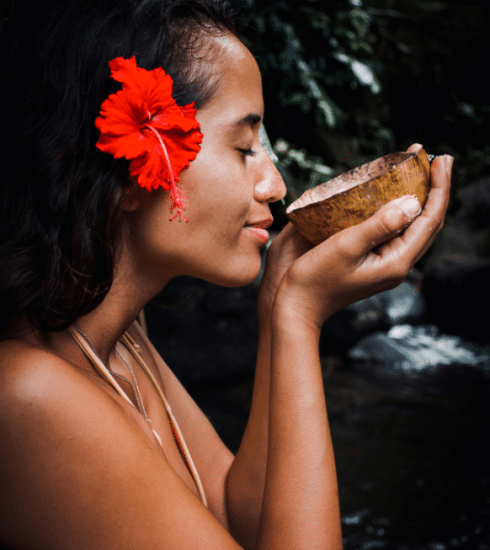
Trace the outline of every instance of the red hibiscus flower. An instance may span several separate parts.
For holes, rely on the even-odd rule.
[[[185,207],[185,197],[183,191],[177,187],[180,172],[190,164],[200,150],[203,135],[196,117],[194,103],[179,107],[172,96],[173,80],[161,67],[148,71],[138,67],[134,56],[127,60],[119,57],[109,62],[112,78],[122,83],[122,89],[108,97],[103,103],[95,124],[101,133],[96,146],[101,150],[111,154],[116,158],[125,158],[130,160],[130,176],[137,176],[139,185],[149,191],[160,186],[169,191],[172,202],[171,210],[178,209],[173,218],[181,216],[187,221],[181,212]]]

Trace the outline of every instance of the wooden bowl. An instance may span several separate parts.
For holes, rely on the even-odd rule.
[[[313,244],[318,244],[341,230],[358,224],[372,216],[382,205],[405,195],[416,196],[423,207],[426,201],[430,187],[430,163],[426,152],[422,149],[418,153],[400,152],[390,154],[354,169],[307,191],[287,208],[286,213],[299,232]]]

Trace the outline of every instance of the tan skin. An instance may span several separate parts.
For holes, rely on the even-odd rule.
[[[1,342],[0,398],[0,541],[15,548],[61,550],[76,548],[99,549],[232,550],[242,548],[294,550],[338,549],[342,547],[336,476],[318,353],[319,332],[325,320],[345,305],[398,284],[430,245],[442,225],[448,201],[452,158],[439,156],[432,165],[432,192],[420,217],[407,216],[397,203],[390,203],[365,223],[339,233],[313,249],[289,224],[271,245],[258,299],[260,333],[252,411],[241,446],[235,458],[134,321],[141,308],[173,277],[183,273],[233,287],[252,282],[260,267],[260,242],[247,225],[270,219],[269,203],[285,196],[284,183],[259,142],[258,131],[263,109],[260,75],[252,55],[231,35],[210,39],[221,53],[213,62],[213,71],[222,77],[214,97],[197,114],[205,137],[200,155],[180,176],[190,202],[185,213],[190,223],[169,222],[169,203],[162,190],[149,193],[135,185],[122,202],[129,222],[123,235],[114,284],[101,306],[76,323],[89,337],[106,365],[128,378],[128,370],[115,351],[116,344],[135,372],[153,428],[162,438],[162,448],[142,415],[102,380],[68,333],[43,334],[19,320],[17,337]],[[172,407],[203,482],[210,509],[201,503],[194,483],[180,455],[158,395],[133,357],[117,342],[126,329],[142,347],[142,355],[160,383]],[[123,387],[132,400],[130,387]]]

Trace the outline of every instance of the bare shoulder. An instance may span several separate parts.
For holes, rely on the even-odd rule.
[[[73,377],[73,367],[59,356],[40,347],[18,340],[6,340],[0,342],[0,391],[2,396],[0,407],[8,406],[10,413],[15,412],[12,408],[17,404],[21,406],[27,403],[46,402],[51,396],[51,392],[56,389],[68,379]]]
[[[0,544],[20,548],[42,547],[62,550],[75,547],[96,549],[165,548],[182,550],[199,547],[198,533],[205,532],[210,543],[202,548],[238,548],[229,535],[183,482],[135,421],[116,400],[67,361],[43,349],[13,341],[0,343],[0,510]],[[185,535],[196,531],[196,538]]]
[[[0,438],[11,443],[2,447],[11,454],[24,449],[29,441],[46,448],[57,443],[56,438],[70,436],[74,430],[81,437],[95,437],[104,431],[106,426],[127,430],[127,437],[140,436],[142,441],[147,441],[139,426],[134,422],[134,416],[127,414],[119,401],[119,396],[113,396],[93,373],[87,372],[54,353],[35,345],[20,341],[11,340],[0,342]],[[22,438],[23,446],[18,449],[14,443]]]
[[[15,421],[26,422],[30,411],[49,413],[66,413],[66,410],[89,409],[94,403],[107,396],[107,392],[100,391],[87,374],[65,359],[41,346],[18,340],[0,341],[0,430],[13,425]]]
[[[45,453],[48,459],[62,438],[72,437],[74,431],[81,437],[91,437],[103,428],[104,422],[99,418],[111,418],[111,422],[116,424],[127,422],[120,407],[113,398],[83,371],[58,355],[39,346],[16,340],[0,342],[0,440],[3,451],[1,460],[14,461],[29,457],[29,451],[35,453],[30,456],[31,465]]]

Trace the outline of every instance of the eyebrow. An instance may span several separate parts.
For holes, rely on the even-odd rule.
[[[254,113],[250,113],[232,125],[237,126],[249,125],[253,127],[258,124],[262,121],[262,116],[259,115]]]

